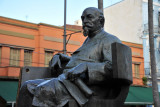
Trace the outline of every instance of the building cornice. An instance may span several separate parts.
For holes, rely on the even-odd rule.
[[[4,20],[2,20],[0,19],[0,23],[5,24],[7,24],[15,26],[27,28],[31,29],[38,30],[38,27],[37,24],[32,23],[19,20],[15,19],[8,18],[0,16],[0,18],[8,19],[10,20],[14,20],[18,22],[20,22],[32,24],[37,26],[37,27],[31,26],[26,25],[12,22]]]
[[[141,44],[131,42],[123,41],[121,42],[123,43],[130,47],[138,48],[143,49],[143,45]]]
[[[28,47],[15,45],[8,44],[0,43],[0,46],[3,46],[13,48],[25,49],[30,50],[34,50],[36,48],[30,47]]]
[[[28,26],[20,24],[10,22],[4,21],[0,21],[0,23],[5,24],[7,24],[15,26],[27,28],[37,30],[39,29],[36,27]]]
[[[60,29],[64,29],[64,27],[60,26],[51,25],[49,24],[41,23],[37,24],[23,21],[15,19],[5,17],[1,16],[0,17],[1,18],[2,18],[1,20],[0,18],[0,23],[5,24],[7,24],[15,26],[27,28],[35,30],[36,30],[40,29],[37,27],[40,25],[47,26]],[[15,21],[15,23],[10,21],[4,20],[3,19],[4,19],[13,20],[18,22],[22,22],[22,24],[16,23]],[[65,29],[71,31],[76,32],[81,30],[73,29],[67,29],[69,28]],[[25,23],[27,24],[31,24],[34,26],[25,25]]]
[[[60,29],[64,29],[64,27],[52,25],[43,23],[39,23],[38,25],[42,25],[51,27]],[[81,30],[71,29],[66,28],[66,30],[68,30],[70,31],[77,32]]]

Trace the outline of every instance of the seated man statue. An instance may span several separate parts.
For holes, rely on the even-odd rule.
[[[71,57],[65,55],[60,53],[55,55],[50,62],[50,67],[53,74],[56,73],[57,69],[62,68],[63,63],[67,63],[62,72],[58,77],[54,78],[41,79],[33,80],[26,81],[22,86],[19,94],[18,107],[28,107],[32,106],[45,107],[61,107],[66,105],[69,100],[73,99],[81,106],[87,103],[87,102],[92,95],[97,96],[97,98],[103,98],[107,97],[110,93],[105,89],[104,84],[109,80],[107,79],[112,78],[112,59],[111,44],[115,42],[121,43],[121,41],[116,37],[108,33],[103,30],[104,24],[104,17],[102,12],[98,9],[93,7],[89,7],[84,10],[81,17],[83,25],[83,31],[84,36],[88,36],[82,46],[73,53]]]

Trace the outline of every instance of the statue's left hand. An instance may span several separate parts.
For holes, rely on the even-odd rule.
[[[66,76],[68,77],[66,78],[70,80],[73,81],[78,78],[81,74],[86,73],[88,69],[87,68],[87,64],[86,63],[82,63],[73,68],[68,71]]]

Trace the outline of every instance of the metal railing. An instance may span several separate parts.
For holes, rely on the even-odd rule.
[[[151,76],[151,69],[149,68],[145,68],[145,75],[147,76]],[[157,69],[157,77],[160,77],[160,69]]]
[[[160,27],[158,25],[154,25],[154,27],[153,25],[154,33],[160,33]],[[148,33],[148,28],[149,30],[148,24],[144,24],[144,33]]]

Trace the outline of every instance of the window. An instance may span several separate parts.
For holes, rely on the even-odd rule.
[[[134,64],[134,69],[135,77],[139,78],[140,76],[139,71],[140,73],[139,69],[140,71],[140,65],[138,64]]]
[[[10,66],[19,66],[20,56],[20,49],[12,48],[10,50]]]
[[[48,67],[49,66],[49,62],[53,56],[53,52],[46,51],[45,54],[45,67]]]
[[[24,50],[24,66],[32,66],[32,51],[30,50]]]

